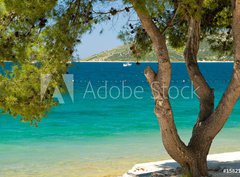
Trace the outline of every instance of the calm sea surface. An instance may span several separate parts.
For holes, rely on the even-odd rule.
[[[21,123],[8,115],[0,115],[0,177],[13,176],[50,176],[68,176],[66,177],[79,176],[85,177],[92,176],[98,177],[105,176],[115,176],[120,175],[126,171],[136,163],[152,161],[156,161],[169,158],[163,147],[156,118],[153,113],[153,107],[154,103],[151,97],[151,92],[143,74],[144,68],[149,65],[156,69],[158,64],[150,63],[145,63],[138,66],[134,64],[130,67],[123,67],[123,63],[74,63],[68,73],[74,75],[74,103],[69,94],[63,96],[65,103],[53,108],[46,118],[42,119],[38,128],[32,127],[25,123]],[[172,80],[170,93],[175,120],[180,135],[186,143],[191,135],[191,130],[196,120],[199,108],[197,97],[194,93],[186,71],[184,63],[174,63],[172,66]],[[240,104],[238,103],[224,129],[218,136],[212,146],[211,153],[215,153],[229,151],[240,151],[240,145],[239,139],[240,131]],[[230,79],[232,72],[232,63],[201,63],[200,67],[203,73],[211,87],[215,88],[216,105],[217,104]]]

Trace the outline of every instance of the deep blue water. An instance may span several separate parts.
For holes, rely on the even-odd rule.
[[[145,63],[138,66],[134,64],[130,67],[122,67],[122,63],[74,63],[69,70],[69,74],[74,74],[74,102],[71,101],[69,94],[64,95],[65,104],[61,104],[51,110],[47,117],[42,119],[38,128],[31,127],[29,124],[22,123],[7,115],[0,115],[0,171],[7,176],[10,169],[13,169],[12,165],[19,166],[19,174],[25,174],[30,173],[28,170],[22,171],[26,165],[35,164],[35,169],[43,169],[42,164],[44,163],[50,166],[63,159],[92,163],[96,162],[100,159],[104,161],[120,159],[127,156],[139,160],[143,157],[135,158],[147,150],[153,147],[157,147],[148,155],[144,156],[145,159],[161,158],[158,154],[163,154],[164,149],[161,144],[159,133],[159,128],[155,117],[153,113],[153,101],[150,90],[143,73],[145,67],[149,65],[156,70],[158,64],[154,63]],[[199,107],[197,98],[191,91],[191,83],[188,77],[184,63],[172,63],[171,100],[176,123],[180,134],[186,142],[190,136],[192,128],[196,120]],[[200,63],[200,67],[203,74],[211,87],[215,89],[216,105],[231,78],[233,63]],[[224,131],[233,135],[239,131],[240,123],[239,118],[240,112],[238,103],[225,127]],[[227,146],[228,142],[237,143],[237,135],[226,139],[226,133],[219,136],[218,144],[224,143],[225,150],[236,150],[236,146],[231,145]],[[130,93],[130,87],[132,91],[137,90],[136,95],[132,94],[130,98],[126,98]],[[107,89],[107,97],[103,87],[106,83]],[[184,96],[180,96],[182,91]],[[218,146],[218,151],[221,147]],[[97,92],[100,87],[102,88]]]

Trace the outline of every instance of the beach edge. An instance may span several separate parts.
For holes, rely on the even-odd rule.
[[[214,177],[219,177],[228,175],[230,177],[240,176],[240,151],[234,151],[236,152],[231,152],[215,154],[209,154],[207,158],[209,170],[210,174]],[[134,165],[129,171],[122,175],[122,177],[138,177],[142,176],[146,177],[154,175],[159,175],[159,176],[163,175],[168,176],[178,176],[180,172],[180,167],[178,163],[176,161],[172,160],[165,160],[161,161],[145,163],[142,163]]]

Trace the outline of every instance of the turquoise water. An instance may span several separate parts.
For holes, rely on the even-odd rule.
[[[48,116],[40,121],[38,129],[15,120],[11,117],[7,115],[0,115],[0,176],[96,176],[117,176],[128,170],[133,165],[140,162],[155,161],[169,158],[162,145],[157,122],[153,112],[153,107],[154,103],[151,97],[151,93],[143,74],[144,68],[150,64],[155,70],[157,65],[153,63],[145,63],[138,66],[134,64],[130,67],[123,68],[121,63],[74,63],[68,73],[74,75],[74,102],[72,102],[69,94],[64,95],[65,104],[62,104],[52,109]],[[197,117],[199,107],[197,98],[191,91],[191,85],[185,67],[184,63],[173,63],[172,88],[170,94],[172,98],[172,105],[177,126],[179,133],[186,143],[191,135],[191,129]],[[240,111],[238,103],[224,129],[214,142],[211,152],[213,153],[229,151],[238,151],[240,144],[238,138],[240,131],[240,123],[239,119]],[[201,63],[200,66],[210,86],[215,88],[216,103],[218,102],[229,81],[232,71],[232,63]],[[105,86],[107,83],[107,95],[105,99],[105,89],[100,89],[99,94],[96,92],[99,88]],[[134,91],[137,87],[138,92],[129,98],[130,88]],[[183,96],[178,95],[182,90]],[[143,88],[143,92],[139,91]]]

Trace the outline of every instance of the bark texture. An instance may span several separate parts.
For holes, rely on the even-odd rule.
[[[213,139],[223,127],[225,123],[230,115],[234,106],[238,99],[240,95],[240,42],[240,0],[232,0],[233,8],[233,26],[232,24],[234,43],[234,60],[235,58],[232,77],[230,83],[221,100],[219,104],[214,112],[205,123],[204,125],[205,131],[207,134],[207,138],[209,138]]]
[[[149,67],[145,69],[145,75],[151,87],[154,96],[155,104],[155,113],[158,119],[161,128],[161,132],[164,145],[166,149],[170,156],[180,163],[184,164],[186,163],[184,159],[189,156],[188,154],[187,147],[182,141],[179,136],[174,122],[173,115],[171,107],[168,96],[168,89],[170,84],[171,76],[171,65],[166,44],[166,39],[154,23],[146,8],[142,1],[135,1],[133,0],[132,3],[140,19],[144,29],[145,29],[152,41],[158,60],[158,72],[156,73]]]
[[[196,91],[199,98],[200,107],[200,111],[193,130],[191,139],[188,145],[184,144],[184,143],[179,136],[174,121],[173,114],[168,95],[171,77],[171,65],[164,35],[154,23],[149,13],[144,1],[130,0],[144,28],[151,39],[158,59],[158,72],[156,73],[149,67],[146,68],[145,75],[151,87],[155,102],[155,113],[161,129],[162,138],[164,146],[171,157],[175,160],[182,166],[183,172],[186,176],[197,177],[208,176],[207,158],[213,139],[223,127],[229,116],[240,94],[240,49],[240,35],[240,0],[232,0],[233,8],[233,28],[235,55],[234,70],[231,81],[220,102],[216,109],[214,111],[214,91],[209,86],[202,74],[199,68],[197,60],[197,56],[199,48],[201,29],[200,30],[201,21],[193,16],[189,17],[188,39],[186,44],[186,48],[184,52],[185,61],[189,76]],[[202,0],[198,2],[201,10]]]
[[[187,69],[190,78],[198,96],[200,104],[200,111],[195,125],[192,133],[192,137],[188,145],[188,149],[193,152],[194,156],[195,165],[191,166],[187,169],[187,173],[195,174],[195,176],[208,176],[207,160],[207,156],[212,142],[211,140],[202,140],[202,133],[199,129],[204,121],[208,119],[208,118],[212,113],[214,109],[214,94],[213,89],[210,88],[202,74],[199,68],[197,60],[197,55],[199,50],[200,40],[200,30],[201,32],[200,25],[201,27],[200,20],[195,20],[192,16],[189,20],[188,39],[184,53],[184,56]],[[191,169],[195,167],[197,169]]]

